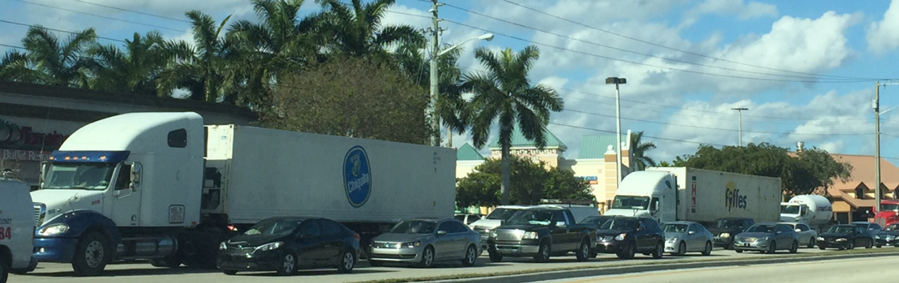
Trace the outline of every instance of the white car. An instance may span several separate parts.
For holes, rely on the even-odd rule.
[[[816,231],[812,229],[806,224],[798,222],[780,222],[791,226],[799,236],[799,245],[804,246],[808,248],[814,248],[816,244],[817,235],[818,235]]]
[[[0,253],[0,282],[6,282],[10,272],[18,274],[23,274],[36,268],[37,261],[32,258],[34,227],[34,209],[28,186],[22,182],[0,175],[0,212],[0,250],[8,250],[10,253]]]

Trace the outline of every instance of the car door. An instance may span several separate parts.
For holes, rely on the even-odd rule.
[[[452,239],[451,252],[452,258],[464,258],[468,243],[467,234],[466,234],[469,230],[463,223],[454,221],[449,221],[447,222],[449,230],[448,234]]]
[[[856,226],[854,232],[854,245],[857,246],[864,246],[867,242],[869,239],[868,233],[866,227]]]
[[[637,230],[635,234],[636,235],[638,248],[648,249],[655,244],[653,235],[650,230],[646,223],[648,221],[653,221],[655,220],[645,218],[641,218],[637,220],[638,226]]]
[[[325,264],[337,264],[339,261],[341,252],[343,247],[343,241],[342,230],[339,224],[331,220],[325,219],[318,219],[322,234],[321,240],[322,244],[321,255],[321,261]]]
[[[445,259],[454,257],[453,252],[453,238],[451,233],[450,222],[448,221],[442,221],[437,223],[437,228],[434,235],[430,235],[433,237],[436,237],[434,242],[435,250],[435,254],[436,258],[441,259]]]
[[[571,227],[567,224],[572,223],[572,219],[568,219],[568,214],[567,214],[560,210],[552,211],[552,246],[552,250],[556,251],[563,250],[570,250],[574,249],[578,243],[576,241],[577,234],[570,232]]]
[[[790,232],[793,230],[786,225],[778,224],[775,229],[776,249],[786,249],[791,247],[793,239]]]
[[[702,238],[702,234],[700,232],[700,228],[696,227],[700,225],[691,223],[687,228],[687,251],[701,250],[704,246],[704,242]]]
[[[796,225],[797,229],[800,231],[799,234],[800,240],[799,238],[800,245],[806,245],[812,242],[815,237],[816,237],[816,232],[810,229],[811,228],[806,225],[801,223]]]
[[[295,236],[296,241],[295,250],[299,263],[306,266],[311,266],[321,261],[322,255],[321,230],[320,225],[316,219],[310,219],[302,222]]]

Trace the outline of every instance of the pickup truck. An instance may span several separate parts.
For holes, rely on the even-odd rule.
[[[531,256],[538,262],[548,262],[550,255],[563,255],[574,251],[579,262],[589,260],[596,236],[596,224],[578,224],[571,211],[567,208],[538,206],[519,210],[500,226],[492,230],[488,239],[488,251],[491,262],[500,262],[504,256],[515,257],[522,257]]]

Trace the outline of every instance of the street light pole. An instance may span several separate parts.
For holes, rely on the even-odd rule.
[[[873,102],[873,106],[875,122],[875,157],[874,155],[875,163],[875,212],[881,212],[881,188],[880,153],[880,122],[879,99],[879,95],[880,81],[875,82],[875,98]]]
[[[749,109],[744,107],[740,107],[738,108],[731,108],[731,110],[735,110],[739,112],[739,144],[741,148],[743,146],[742,137],[742,111],[747,110]]]
[[[617,143],[616,148],[617,148],[616,155],[616,165],[617,167],[616,172],[617,176],[616,181],[616,188],[620,187],[620,185],[622,178],[622,149],[621,135],[620,102],[620,97],[619,84],[626,84],[626,78],[608,77],[605,82],[607,84],[615,84],[616,90],[616,139]]]

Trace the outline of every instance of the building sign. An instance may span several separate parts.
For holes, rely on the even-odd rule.
[[[576,176],[576,178],[579,178],[585,182],[592,185],[597,184],[598,184],[598,177],[596,176]]]
[[[0,149],[0,160],[5,160],[28,161],[46,161],[50,155],[51,151],[43,151],[45,152],[28,150],[4,149]]]
[[[7,121],[0,119],[0,145],[4,146],[19,147],[33,147],[52,148],[50,149],[58,148],[68,136],[56,132],[46,133],[36,132],[29,126],[23,126]]]

